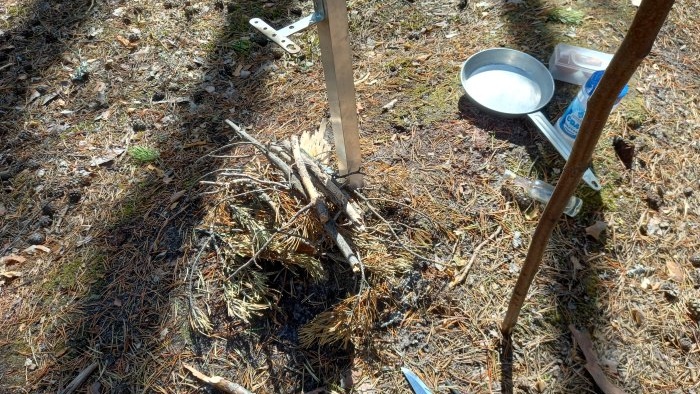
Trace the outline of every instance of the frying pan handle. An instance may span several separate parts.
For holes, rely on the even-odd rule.
[[[561,138],[559,133],[552,125],[542,112],[538,111],[527,115],[530,119],[540,131],[550,142],[564,159],[568,160],[571,152],[571,147],[565,140]],[[593,190],[598,191],[602,188],[598,179],[589,167],[583,174],[583,179]]]

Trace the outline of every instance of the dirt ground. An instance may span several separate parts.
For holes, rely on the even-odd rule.
[[[63,391],[82,370],[95,368],[76,393],[213,392],[183,367],[186,363],[209,375],[219,375],[257,393],[410,393],[399,367],[409,367],[437,393],[543,392],[568,393],[598,392],[568,326],[589,332],[602,369],[610,380],[629,393],[695,393],[700,391],[700,175],[700,66],[700,4],[678,0],[653,49],[630,82],[630,93],[609,119],[592,164],[604,187],[598,194],[581,184],[576,194],[584,201],[582,214],[560,220],[513,334],[512,352],[505,351],[499,327],[542,207],[500,179],[504,169],[555,184],[565,163],[526,119],[502,119],[483,114],[465,99],[459,81],[460,64],[478,50],[502,46],[525,51],[546,63],[556,43],[562,42],[614,53],[637,10],[627,1],[508,0],[504,1],[355,0],[348,2],[366,187],[357,200],[367,231],[353,230],[341,215],[337,224],[364,261],[367,281],[359,280],[308,211],[272,243],[273,234],[303,206],[263,156],[242,142],[224,120],[230,119],[267,144],[317,129],[328,114],[317,36],[312,29],[295,37],[302,54],[291,56],[263,39],[247,23],[254,16],[280,27],[312,12],[310,0],[164,0],[2,0],[0,6],[0,389],[4,393],[50,393]],[[551,121],[558,117],[579,88],[558,81],[555,97],[544,111]],[[449,284],[473,256],[473,267],[465,282],[451,289]],[[258,250],[266,249],[252,265],[243,264]]]

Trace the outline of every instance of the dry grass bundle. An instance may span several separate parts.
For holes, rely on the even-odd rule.
[[[322,345],[340,344],[344,349],[372,328],[377,318],[377,301],[381,291],[377,289],[367,289],[360,294],[347,298],[332,308],[318,315],[311,321],[299,329],[299,340],[302,347],[310,347],[315,344]]]
[[[390,250],[386,245],[361,236],[356,242],[359,247],[367,253],[363,258],[364,265],[369,273],[380,277],[385,276],[395,275],[406,272],[412,268],[413,264],[413,257],[408,253],[402,250]]]
[[[221,277],[220,284],[228,315],[246,322],[269,308],[272,302],[272,293],[268,285],[268,271],[272,263],[280,263],[289,269],[300,268],[316,280],[322,280],[326,273],[315,254],[315,249],[309,240],[320,232],[318,222],[301,205],[299,200],[289,195],[281,184],[273,189],[280,192],[272,194],[260,185],[267,183],[276,183],[272,180],[266,181],[261,178],[275,178],[275,174],[258,172],[263,166],[255,159],[243,171],[223,173],[216,182],[206,182],[216,188],[210,193],[218,202],[217,207],[208,214],[204,221],[210,227]],[[201,332],[208,332],[210,327],[205,314],[197,306],[193,306],[191,321],[200,323],[192,325]],[[235,182],[241,179],[248,180],[241,183]]]

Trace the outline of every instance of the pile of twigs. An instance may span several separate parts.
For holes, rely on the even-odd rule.
[[[300,148],[299,139],[295,136],[281,145],[266,147],[234,123],[227,119],[226,123],[233,128],[240,137],[253,145],[263,153],[268,158],[269,162],[282,172],[294,191],[305,197],[309,203],[296,214],[301,214],[307,210],[313,208],[326,233],[331,238],[352,268],[354,272],[360,272],[364,275],[363,266],[358,256],[352,249],[342,234],[338,232],[336,221],[339,214],[344,214],[352,226],[359,231],[364,231],[364,224],[360,214],[350,201],[348,194],[337,185],[330,175],[323,171],[318,163]],[[338,214],[331,218],[326,200],[331,201],[339,210]]]

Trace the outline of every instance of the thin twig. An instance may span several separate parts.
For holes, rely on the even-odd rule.
[[[207,153],[195,160],[193,164],[196,164],[205,158],[210,156],[216,158],[218,157],[213,155],[213,154],[232,147],[242,145],[246,145],[251,143],[249,142],[235,142],[218,147]],[[251,155],[242,155],[240,156],[219,156],[222,158],[243,158]]]
[[[464,281],[468,275],[475,261],[479,251],[488,243],[494,239],[501,232],[501,228],[499,225],[496,230],[485,240],[483,241],[473,250],[472,255],[468,263],[455,278],[449,285],[450,290],[455,287]]]
[[[187,294],[190,310],[190,319],[191,317],[193,327],[202,333],[206,334],[206,332],[212,327],[207,327],[201,323],[200,319],[192,315],[197,313],[201,313],[199,309],[196,305],[194,299],[192,287],[192,279],[194,271],[202,255],[214,238],[214,234],[213,229],[209,229],[209,236],[200,248],[197,254],[190,264],[190,266],[187,275]]]
[[[189,371],[195,377],[203,382],[211,385],[218,390],[222,391],[228,394],[254,394],[236,383],[227,380],[221,377],[217,376],[208,376],[202,373],[193,367],[183,362],[183,367]]]
[[[318,217],[322,224],[325,224],[329,219],[329,215],[327,207],[319,195],[310,178],[301,154],[298,137],[296,136],[292,136],[291,141],[292,152],[295,162],[297,172],[312,205],[315,206]]]
[[[383,201],[390,202],[397,205],[401,206],[410,210],[421,216],[432,223],[435,228],[440,231],[444,231],[436,221],[429,215],[415,208],[408,204],[395,200],[387,198],[367,197],[362,195],[366,200],[371,201]],[[355,191],[355,194],[360,194],[359,191]]]
[[[94,371],[98,366],[98,362],[94,362],[84,369],[68,384],[64,390],[59,393],[61,394],[70,394],[80,387]]]
[[[329,221],[323,226],[327,233],[338,247],[341,252],[352,268],[353,272],[360,272],[364,277],[364,271],[363,264],[356,253],[352,249],[343,236],[338,231],[338,229],[334,221]]]
[[[292,187],[305,197],[307,196],[299,180],[292,172],[290,167],[284,161],[274,154],[262,144],[253,137],[248,134],[240,127],[231,121],[227,119],[224,121],[242,138],[248,141],[262,152],[263,152],[270,162],[283,172],[286,179],[291,183]]]
[[[237,177],[242,178],[237,180],[231,181],[231,183],[235,183],[236,181],[240,182],[244,182],[243,179],[252,181],[257,183],[275,186],[277,186],[283,189],[289,189],[289,186],[278,182],[264,180],[256,178],[247,174],[241,173],[222,173],[221,176]]]

